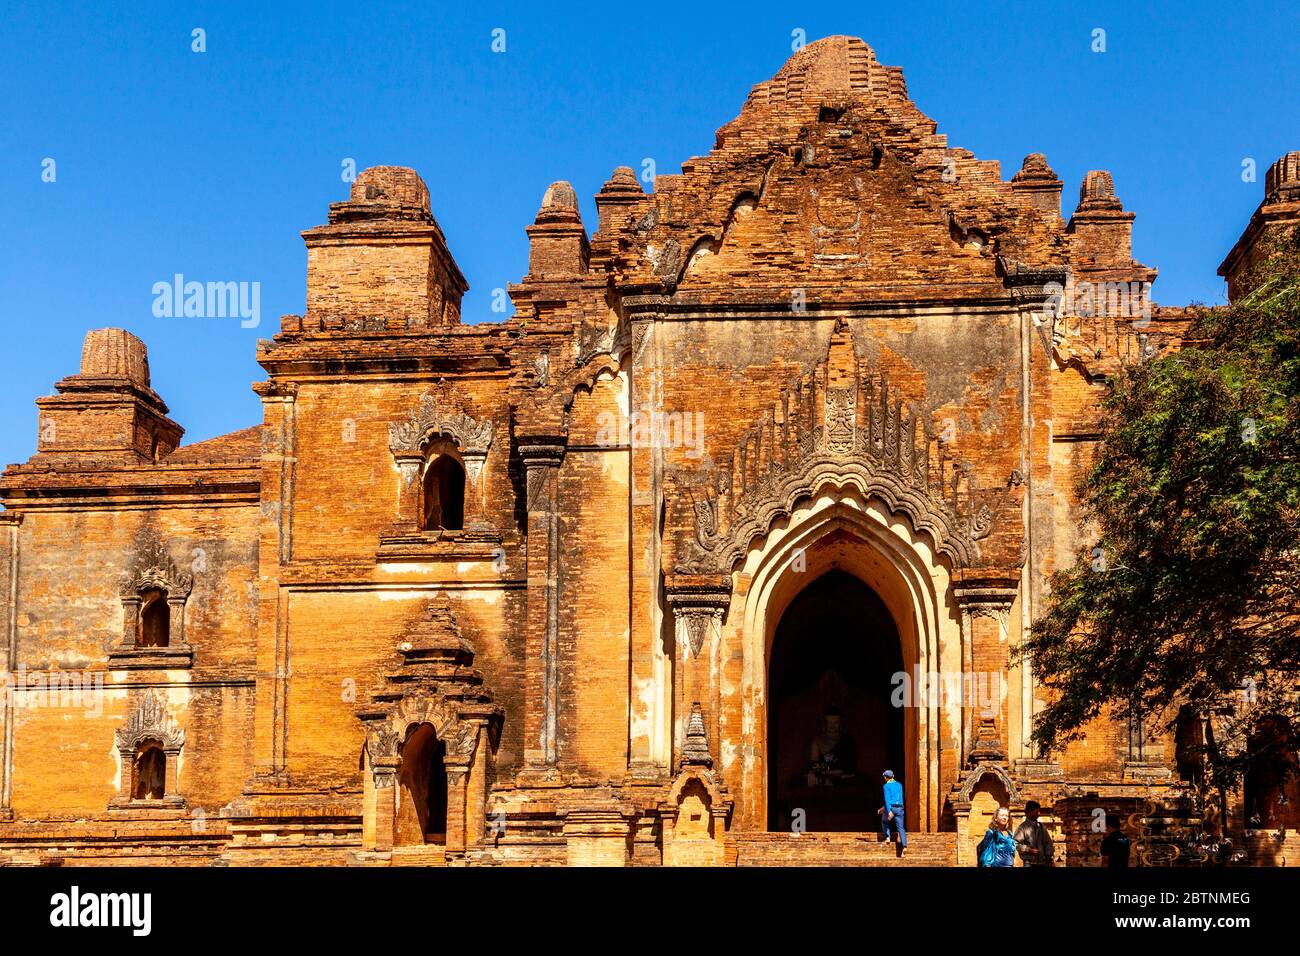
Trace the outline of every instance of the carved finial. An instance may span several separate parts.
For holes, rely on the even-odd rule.
[[[1273,203],[1294,201],[1300,198],[1300,151],[1293,151],[1284,155],[1271,165],[1266,174],[1265,185],[1265,203]]]
[[[1099,210],[1123,210],[1123,205],[1116,195],[1112,176],[1108,171],[1094,170],[1087,173],[1080,188],[1080,198],[1076,212],[1083,212]]]
[[[179,750],[184,744],[185,734],[168,715],[164,703],[152,689],[142,695],[124,725],[116,733],[117,743],[120,750],[133,752],[144,740],[157,740],[165,750]]]
[[[441,412],[433,395],[426,393],[419,398],[418,407],[410,413],[405,421],[388,423],[389,447],[393,453],[418,453],[426,440],[432,435],[445,434],[455,440],[462,452],[486,452],[493,439],[493,425],[491,419],[477,420],[462,412]]]
[[[120,583],[120,593],[124,598],[150,588],[158,588],[167,593],[169,597],[187,597],[193,588],[193,576],[190,572],[178,570],[167,548],[153,530],[144,530],[136,540],[133,567],[123,574]]]
[[[645,196],[644,190],[632,167],[622,166],[615,169],[609,180],[602,187],[597,199],[608,199],[615,196],[640,198]]]
[[[1011,182],[1023,182],[1032,180],[1055,181],[1056,175],[1047,162],[1045,155],[1041,153],[1031,153],[1024,158],[1021,169],[1013,177]]]
[[[122,329],[106,328],[89,331],[84,340],[80,373],[83,377],[125,379],[135,384],[146,388],[150,386],[150,376],[146,346],[138,337]]]
[[[710,754],[709,745],[700,703],[694,701],[689,719],[681,759],[682,766],[702,766],[710,768],[713,766],[713,759]]]
[[[581,223],[581,220],[576,193],[572,185],[566,181],[558,181],[551,184],[544,193],[542,203],[535,221],[541,223]]]
[[[351,187],[350,203],[396,208],[408,207],[428,215],[430,210],[430,198],[427,186],[415,170],[396,166],[373,166],[358,174]]]

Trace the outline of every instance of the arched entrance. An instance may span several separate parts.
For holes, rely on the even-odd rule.
[[[739,709],[736,733],[751,744],[739,751],[740,771],[736,776],[737,816],[741,829],[767,829],[772,819],[769,809],[771,774],[768,736],[773,650],[785,613],[811,584],[832,571],[842,571],[863,584],[883,604],[894,626],[902,673],[961,672],[962,626],[950,598],[950,572],[929,539],[879,498],[865,494],[848,480],[844,487],[828,487],[799,502],[749,548],[736,581],[742,604],[728,621],[743,663],[738,687]],[[908,830],[938,830],[946,789],[940,782],[956,773],[959,748],[942,740],[941,733],[957,734],[961,726],[960,703],[929,695],[907,694],[902,708],[902,755],[891,768],[903,786]],[[880,767],[871,767],[869,813],[879,808]],[[877,831],[876,820],[869,818],[865,831]]]
[[[878,825],[882,771],[887,768],[905,774],[904,710],[891,705],[891,690],[904,666],[897,626],[882,599],[860,578],[835,568],[812,580],[785,608],[773,638],[768,668],[768,830],[789,832],[797,822],[809,832],[874,830]]]
[[[401,751],[401,762],[398,775],[400,789],[397,813],[396,845],[416,845],[426,843],[445,844],[447,835],[448,779],[445,761],[446,748],[431,724],[423,723],[411,727]]]

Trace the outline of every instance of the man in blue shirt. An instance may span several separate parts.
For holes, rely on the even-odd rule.
[[[905,854],[907,839],[904,821],[904,806],[903,787],[895,778],[892,770],[884,770],[883,805],[880,810],[882,839],[889,840],[892,831],[897,833],[899,846],[898,853],[900,857]]]

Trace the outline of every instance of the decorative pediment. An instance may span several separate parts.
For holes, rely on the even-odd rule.
[[[384,685],[357,714],[367,730],[366,745],[372,763],[399,758],[401,745],[414,725],[429,724],[446,747],[450,762],[466,761],[478,744],[480,727],[496,734],[504,714],[473,665],[474,649],[463,635],[448,600],[444,597],[430,604],[402,633],[396,647],[403,660],[399,670],[388,675]]]
[[[418,454],[429,438],[438,435],[446,435],[455,441],[463,453],[476,453],[485,454],[493,439],[493,423],[487,419],[476,419],[463,412],[440,408],[433,395],[426,393],[419,400],[418,405],[403,422],[389,423],[389,448],[395,454]]]
[[[799,377],[768,413],[739,439],[735,450],[709,471],[676,475],[689,500],[694,528],[680,544],[675,571],[684,574],[728,574],[755,538],[765,535],[778,517],[790,514],[798,502],[825,487],[856,487],[863,495],[881,498],[891,510],[907,515],[915,529],[930,535],[937,550],[949,556],[955,566],[970,566],[980,558],[979,542],[990,534],[995,518],[994,506],[1008,489],[976,489],[971,465],[952,456],[949,444],[931,432],[927,421],[908,404],[883,373],[870,371],[860,376],[855,359],[848,374],[831,378],[825,366]],[[836,331],[840,349],[852,350],[851,339],[845,327]]]
[[[821,303],[861,295],[853,287],[911,284],[921,296],[947,295],[944,286],[966,295],[999,296],[996,255],[1003,250],[1034,264],[1063,262],[1067,252],[1058,215],[1045,215],[1061,186],[1046,163],[1031,163],[1019,182],[1002,181],[999,167],[951,144],[910,98],[900,69],[882,64],[860,38],[826,37],[799,49],[775,77],[755,86],[739,115],[719,130],[711,152],[683,163],[681,174],[658,175],[653,193],[637,199],[637,213],[611,224],[620,255],[614,259],[622,280],[640,287],[722,301],[787,299],[792,288]]]
[[[1001,765],[994,763],[983,763],[970,770],[959,785],[956,799],[962,803],[969,804],[974,795],[976,786],[986,777],[991,777],[1004,787],[1010,801],[1014,803],[1019,800],[1019,788],[1013,779]]]
[[[167,549],[155,534],[147,534],[137,544],[132,568],[122,575],[119,589],[121,597],[130,597],[152,588],[162,589],[171,598],[187,598],[193,588],[193,575],[187,571],[182,571],[177,568]]]
[[[185,734],[168,714],[164,702],[154,691],[149,690],[139,697],[124,726],[116,732],[117,746],[121,752],[134,752],[145,740],[157,740],[165,751],[179,751],[185,742]]]

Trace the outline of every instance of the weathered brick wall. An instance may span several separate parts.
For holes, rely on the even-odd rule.
[[[574,403],[569,432],[570,444],[560,478],[562,580],[561,593],[561,627],[560,744],[563,765],[584,778],[600,781],[621,780],[627,769],[629,703],[627,681],[631,640],[629,617],[628,451],[624,440],[610,426],[626,420],[626,379],[602,376],[589,393],[580,392]]]
[[[1176,342],[1189,316],[1157,308],[1151,327],[1073,313],[1054,323],[1043,311],[1051,284],[1121,283],[1144,309],[1154,271],[1131,259],[1131,221],[1107,173],[1089,172],[1068,225],[1060,215],[1061,182],[1037,153],[1012,177],[948,143],[908,97],[900,70],[880,64],[862,41],[837,36],[803,49],[719,132],[714,149],[645,192],[630,169],[617,170],[597,197],[600,230],[588,240],[571,186],[552,184],[529,231],[529,273],[510,289],[517,315],[506,323],[458,326],[464,283],[415,171],[383,166],[363,172],[323,226],[307,231],[307,315],[285,317],[275,341],[259,343],[263,426],[168,454],[180,430],[149,397],[142,344],[115,329],[98,333],[82,369],[42,403],[63,417],[32,465],[7,470],[0,491],[24,521],[0,523],[0,585],[9,580],[9,539],[18,541],[17,600],[0,589],[0,621],[18,633],[16,664],[102,670],[122,628],[117,579],[147,525],[179,563],[204,557],[185,611],[194,668],[110,675],[102,712],[88,717],[59,706],[14,715],[13,812],[23,826],[48,816],[86,818],[54,828],[75,841],[98,825],[121,780],[113,737],[144,685],[157,687],[184,734],[179,791],[208,816],[231,804],[211,839],[232,841],[231,860],[343,862],[387,862],[374,847],[379,805],[361,750],[381,743],[357,717],[405,666],[398,648],[443,599],[474,656],[459,675],[500,709],[499,740],[468,777],[488,807],[508,808],[509,832],[466,858],[505,862],[658,862],[656,810],[677,770],[690,703],[702,701],[709,753],[742,830],[763,829],[768,620],[742,620],[752,599],[779,616],[799,582],[762,580],[760,553],[830,496],[910,555],[909,577],[879,548],[835,531],[836,561],[872,582],[899,624],[906,659],[943,671],[994,674],[1008,683],[991,746],[1003,766],[1033,757],[1026,738],[1039,690],[1008,665],[1008,652],[1049,599],[1048,580],[1090,543],[1075,487],[1093,460],[1104,376]],[[949,529],[920,531],[906,507],[829,482],[797,502],[782,502],[730,567],[691,570],[690,548],[709,536],[710,495],[756,427],[770,435],[738,496],[763,499],[766,467],[788,453],[769,441],[779,428],[795,444],[830,432],[826,388],[865,397],[883,378],[902,404],[888,413],[917,423],[920,454],[937,477],[910,504]],[[477,485],[468,488],[464,531],[422,532],[389,433],[414,419],[426,394],[440,413],[493,429]],[[907,717],[906,800],[929,807],[914,829],[952,822],[951,801],[980,728],[959,702]],[[1035,783],[1049,799],[1080,783],[1125,798],[1128,728],[1104,717],[1057,757],[1065,783]],[[724,590],[702,660],[686,655],[669,593],[683,581]],[[881,852],[839,843],[811,856],[783,841],[729,842],[730,862],[824,862],[826,854],[882,863]],[[807,421],[782,401],[795,381],[817,384]],[[919,861],[946,862],[956,852],[948,837],[917,846]],[[70,441],[103,454],[92,463],[61,454]],[[1171,759],[1170,748],[1149,741],[1146,760]],[[226,464],[205,472],[204,444]],[[158,464],[150,462],[154,424],[161,428]],[[1086,843],[1068,808],[1062,826]],[[221,852],[192,841],[192,856]]]
[[[101,814],[119,791],[121,768],[115,738],[142,686],[163,692],[168,711],[187,735],[180,763],[179,785],[191,805],[211,815],[240,792],[250,770],[256,608],[253,584],[256,571],[255,507],[190,507],[184,509],[31,511],[19,527],[19,565],[16,611],[19,677],[30,690],[16,694],[13,770],[13,809],[21,818]],[[195,650],[193,667],[186,670],[142,671],[108,670],[108,651],[123,641],[123,608],[118,581],[135,563],[137,537],[145,528],[155,533],[176,560],[194,574],[194,587],[185,605],[185,637]],[[82,698],[69,691],[50,696],[32,685],[81,680]]]

